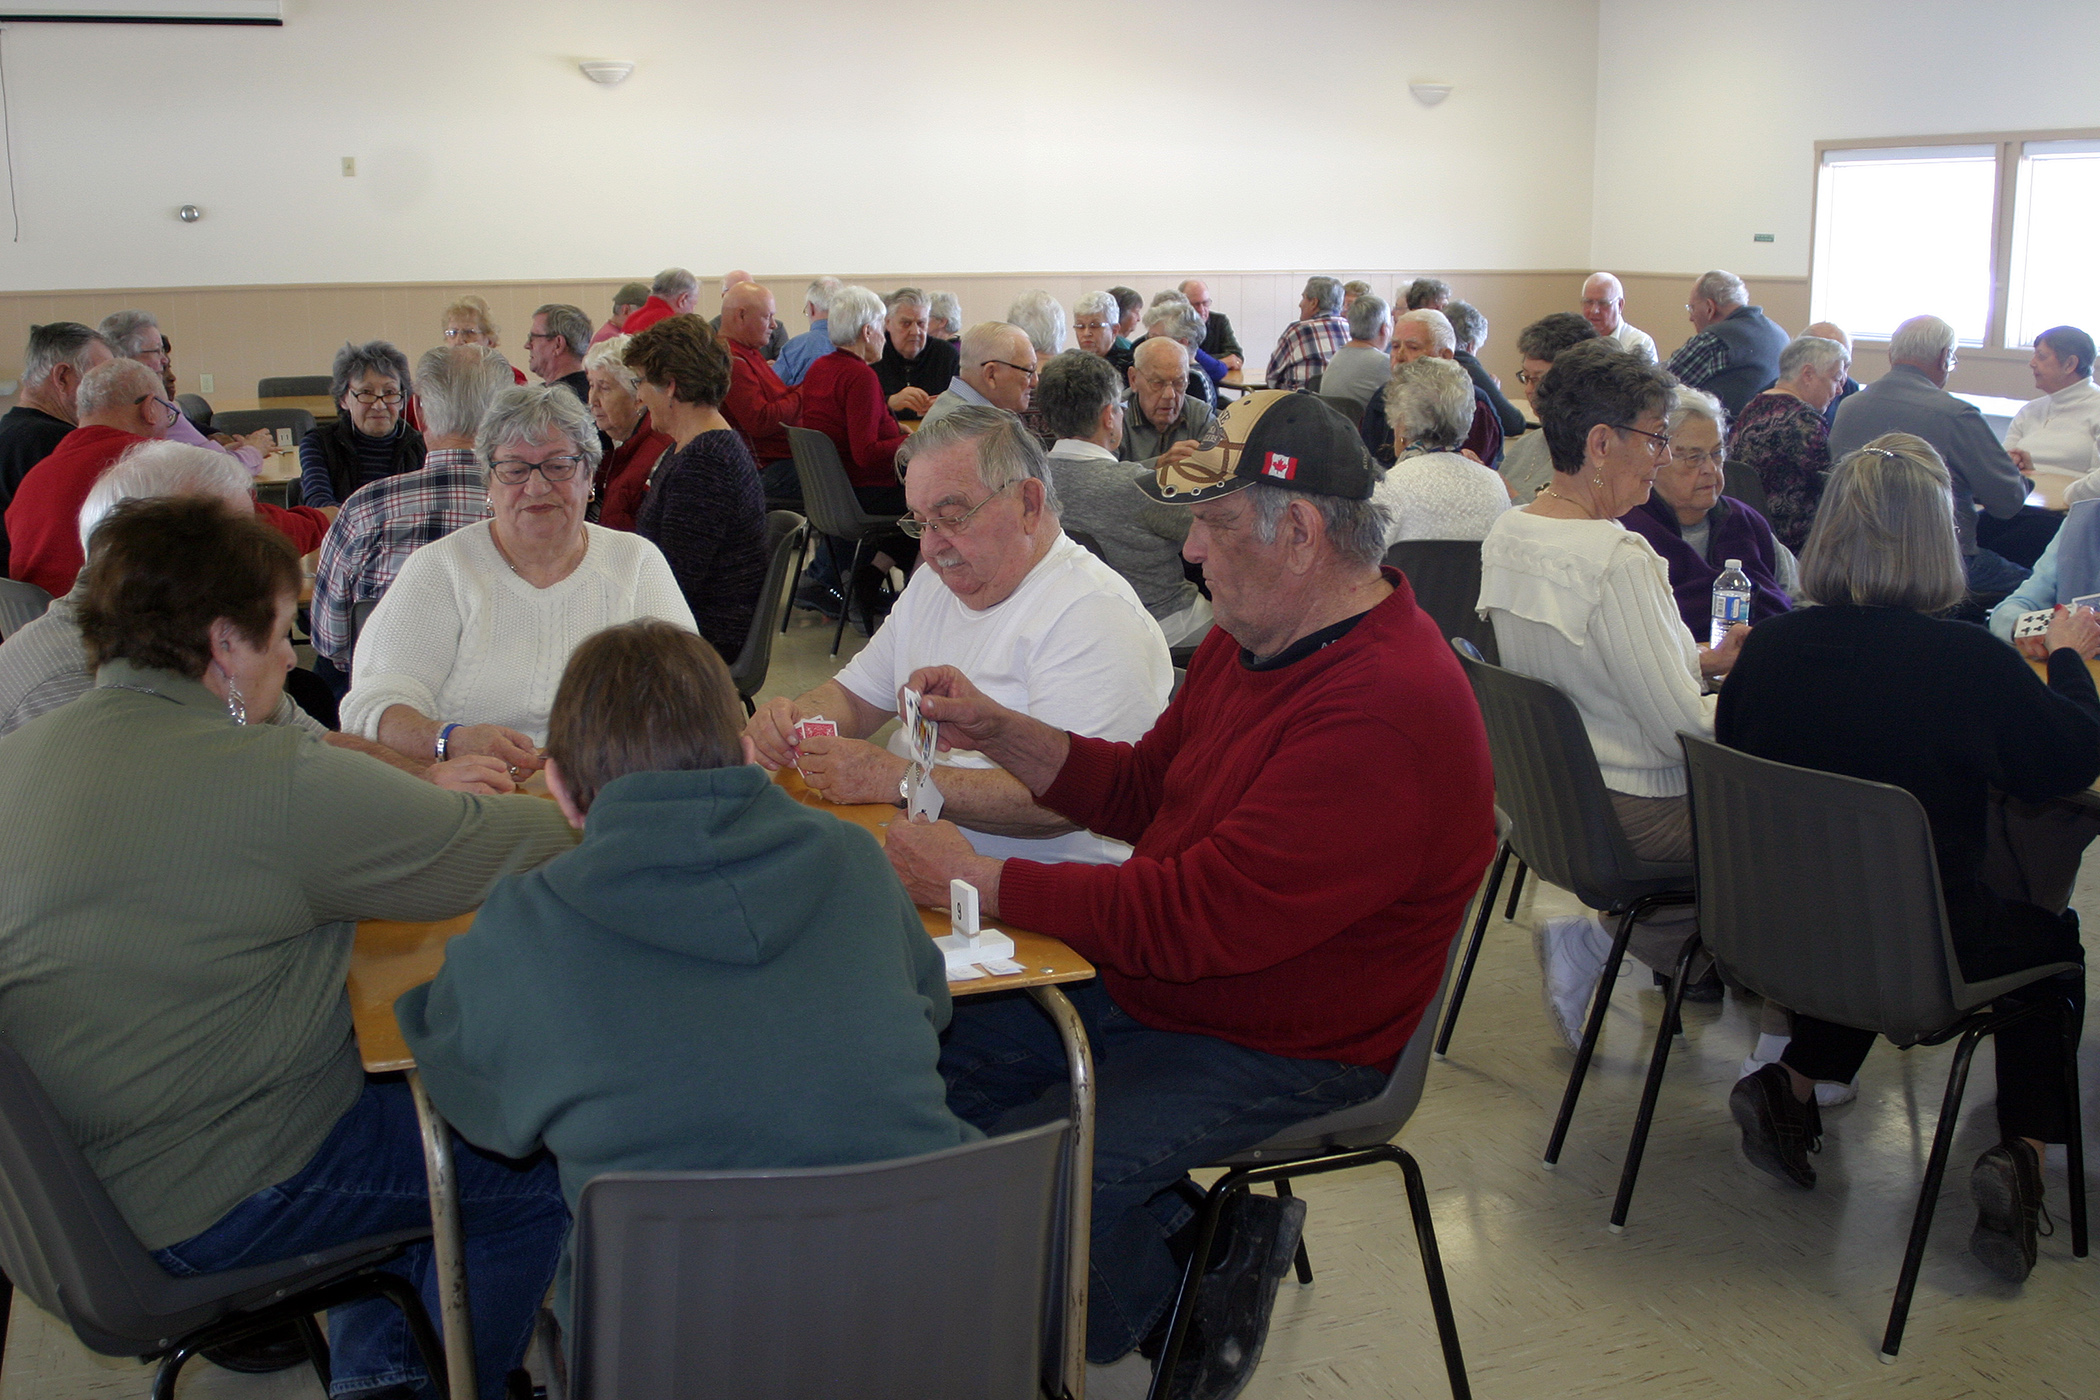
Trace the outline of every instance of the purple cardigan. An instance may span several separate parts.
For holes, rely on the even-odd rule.
[[[1753,624],[1791,610],[1791,601],[1776,580],[1777,553],[1772,528],[1763,515],[1738,499],[1722,496],[1710,511],[1709,563],[1684,540],[1674,509],[1652,492],[1649,500],[1621,517],[1621,524],[1646,538],[1667,564],[1670,584],[1686,626],[1703,645],[1711,627],[1711,588],[1730,557],[1738,559],[1753,588],[1750,617]]]

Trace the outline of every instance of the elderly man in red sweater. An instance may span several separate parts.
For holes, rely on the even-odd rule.
[[[1314,396],[1266,390],[1243,398],[1222,416],[1214,446],[1139,482],[1154,499],[1192,509],[1186,557],[1202,566],[1217,619],[1178,696],[1143,739],[1123,745],[1066,733],[987,700],[959,671],[934,667],[912,677],[946,744],[979,750],[1011,776],[1005,829],[1086,829],[1136,845],[1122,865],[1047,864],[980,857],[950,824],[891,824],[886,847],[916,901],[945,904],[951,877],[970,880],[988,913],[1063,939],[1099,966],[1100,978],[1073,993],[1094,1048],[1099,1088],[1088,1359],[1107,1364],[1159,1333],[1181,1270],[1184,1174],[1304,1120],[1376,1095],[1437,988],[1450,942],[1493,848],[1492,779],[1479,710],[1451,650],[1398,571],[1382,568],[1384,512],[1370,500],[1374,472],[1351,424]],[[1042,1100],[1067,1074],[1054,1029],[1027,1000],[990,999],[959,1008],[941,1061],[955,1111],[992,1133],[1053,1112]],[[1195,1343],[1208,1375],[1258,1352],[1275,1283],[1294,1251],[1303,1203],[1251,1195],[1226,1258],[1262,1276],[1255,1307]]]
[[[796,422],[801,402],[800,393],[783,382],[763,354],[775,323],[775,297],[765,286],[747,281],[732,285],[724,295],[720,331],[733,357],[731,385],[719,411],[744,439],[759,467],[769,496],[800,500],[785,425]]]

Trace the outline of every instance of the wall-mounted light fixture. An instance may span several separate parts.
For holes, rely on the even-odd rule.
[[[634,72],[635,65],[632,61],[605,59],[582,60],[578,65],[581,72],[593,82],[608,86],[617,85],[627,79]]]
[[[1417,101],[1426,107],[1433,107],[1439,104],[1449,96],[1453,89],[1452,84],[1423,82],[1411,82],[1409,86],[1409,91]]]
[[[178,218],[185,223],[196,223],[202,216],[202,210],[193,204],[184,204],[177,212]]]

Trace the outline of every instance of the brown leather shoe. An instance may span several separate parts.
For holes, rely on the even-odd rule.
[[[1970,1241],[1971,1253],[1991,1271],[2011,1282],[2023,1282],[2036,1262],[2044,1186],[2041,1165],[2032,1147],[2024,1139],[2010,1138],[1980,1155],[1972,1170],[1971,1189],[1978,1210]]]
[[[1805,1188],[1814,1187],[1817,1174],[1807,1155],[1821,1150],[1820,1114],[1812,1097],[1807,1103],[1794,1099],[1789,1072],[1782,1064],[1771,1063],[1737,1082],[1730,1094],[1731,1113],[1742,1132],[1742,1148],[1751,1164],[1774,1176]]]

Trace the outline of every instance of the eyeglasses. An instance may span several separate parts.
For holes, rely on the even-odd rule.
[[[150,401],[154,402],[167,411],[167,422],[171,425],[182,415],[182,411],[178,405],[156,394],[149,393],[138,397],[132,401],[134,408],[141,407]]]
[[[391,407],[396,407],[403,401],[404,395],[399,391],[376,392],[364,390],[355,392],[351,395],[359,404],[369,407],[382,402]]]
[[[1672,453],[1672,441],[1666,434],[1653,433],[1627,425],[1612,425],[1616,431],[1636,434],[1648,440],[1646,446],[1652,458],[1658,461]]]
[[[1679,447],[1672,443],[1671,450],[1673,460],[1697,469],[1711,466],[1718,469],[1724,466],[1726,454],[1725,445],[1709,450]]]
[[[1586,311],[1593,311],[1602,312],[1618,304],[1617,300],[1609,300],[1585,298],[1580,303],[1582,308]]]
[[[485,337],[490,333],[479,327],[446,327],[443,332],[443,337],[448,341],[452,341],[467,337]]]
[[[963,534],[973,517],[1008,488],[1002,487],[992,492],[975,506],[959,515],[938,517],[931,520],[924,520],[908,514],[897,521],[898,528],[911,538],[921,539],[931,532],[937,532],[952,538]]]
[[[1528,370],[1520,369],[1517,373],[1516,377],[1521,384],[1530,385],[1538,383],[1545,376],[1542,374],[1534,376]]]
[[[579,456],[554,456],[539,463],[530,463],[515,459],[492,459],[490,465],[492,473],[497,480],[506,485],[520,485],[525,483],[533,472],[538,471],[548,483],[564,482],[573,476],[584,460]]]
[[[540,340],[557,340],[562,338],[556,333],[550,332],[534,332],[528,332],[525,338],[525,342],[528,347]]]
[[[1022,366],[1001,360],[992,359],[983,362],[992,365],[997,365],[1011,369],[1025,376],[1027,380],[1033,383],[1039,378],[1039,370]]]

